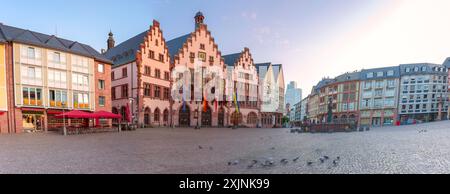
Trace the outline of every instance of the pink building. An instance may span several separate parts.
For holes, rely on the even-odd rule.
[[[135,36],[114,47],[114,40],[111,32],[108,41],[108,50],[104,55],[109,58],[114,62],[113,68],[111,73],[112,83],[111,91],[113,112],[121,113],[125,119],[127,103],[132,113],[133,122],[142,127],[149,126],[170,126],[170,57],[163,34],[160,28],[159,22],[154,20],[152,25],[149,29]]]
[[[173,60],[172,61],[172,66],[185,66],[193,73],[195,63],[199,63],[203,69],[216,66],[223,70],[223,74],[226,75],[226,67],[218,47],[213,38],[210,31],[207,30],[207,25],[203,23],[204,17],[202,13],[198,12],[195,17],[195,28],[194,32],[185,35],[174,39],[167,42],[168,48]],[[213,101],[208,101],[205,109],[203,102],[194,100],[194,83],[191,81],[191,96],[186,98],[184,107],[182,101],[175,101],[173,105],[174,114],[173,121],[175,126],[227,126],[229,119],[224,115],[228,115],[228,110],[225,103],[221,102],[216,103]],[[203,82],[208,81],[209,77],[203,77]],[[225,92],[225,87],[223,87],[218,89]]]
[[[239,106],[236,106],[240,109],[237,112],[235,102],[230,102],[229,111],[230,115],[230,124],[249,127],[257,127],[258,122],[260,113],[259,109],[258,100],[258,83],[259,83],[257,71],[251,54],[249,48],[244,48],[244,51],[237,53],[223,56],[226,64],[228,72],[227,73],[232,75],[234,82],[234,89],[237,90],[238,98],[237,98]]]

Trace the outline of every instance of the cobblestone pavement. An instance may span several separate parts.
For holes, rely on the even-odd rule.
[[[0,135],[0,173],[264,173],[407,173],[450,173],[450,120],[432,123],[409,126],[378,128],[365,132],[322,134],[291,134],[289,129],[204,129],[199,130],[187,129],[144,129],[130,132],[77,135],[65,137],[54,133],[4,135]]]

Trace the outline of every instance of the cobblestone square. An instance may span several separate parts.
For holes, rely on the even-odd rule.
[[[450,121],[406,126],[379,128],[364,132],[312,134],[291,134],[289,129],[208,129],[204,128],[200,130],[178,128],[174,129],[161,128],[155,129],[142,129],[130,132],[75,135],[65,137],[55,133],[0,135],[0,173],[183,173],[280,173],[285,174],[318,173],[322,174],[333,173],[450,173]]]

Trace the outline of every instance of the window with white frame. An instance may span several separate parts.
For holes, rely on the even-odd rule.
[[[98,72],[100,73],[104,73],[104,64],[98,64]]]
[[[80,90],[82,90],[87,91],[89,88],[89,80],[88,75],[79,74],[75,73],[72,73],[72,83],[73,89]]]
[[[89,65],[88,58],[75,55],[72,55],[72,70],[77,72],[88,73],[89,73]]]
[[[67,88],[67,79],[66,72],[62,71],[54,70],[48,70],[48,85],[51,87],[63,88]]]
[[[41,65],[41,49],[35,47],[23,45],[21,45],[20,48],[20,62],[23,64]]]
[[[66,55],[63,53],[58,52],[54,51],[48,51],[47,53],[48,67],[56,68],[61,69],[65,69],[67,68],[66,63]]]
[[[23,84],[38,85],[42,85],[42,68],[38,67],[22,65],[21,68],[21,80]]]
[[[85,93],[74,92],[73,97],[73,107],[76,108],[85,109],[89,109],[89,94]]]
[[[367,78],[373,78],[373,72],[369,72],[368,74],[367,72]]]

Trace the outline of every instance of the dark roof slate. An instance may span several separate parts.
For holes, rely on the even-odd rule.
[[[237,61],[241,55],[243,53],[235,53],[233,54],[225,55],[223,56],[225,64],[228,66],[234,66]]]
[[[106,58],[97,51],[90,46],[84,44],[78,43],[84,49],[80,49],[80,47],[75,47],[78,49],[74,49],[70,45],[75,42],[57,37],[53,35],[48,35],[32,31],[10,26],[5,25],[0,23],[0,41],[5,41],[16,42],[24,44],[28,44],[41,47],[62,51],[93,58],[99,61],[107,63],[113,63],[108,59]]]

